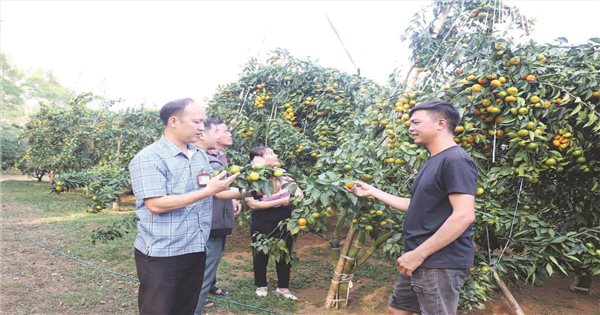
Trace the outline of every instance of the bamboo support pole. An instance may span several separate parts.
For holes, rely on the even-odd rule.
[[[499,287],[508,301],[512,309],[516,315],[525,315],[525,314],[512,294],[504,282],[500,279],[499,275],[495,272],[493,272],[493,276],[497,283]]]
[[[346,240],[341,250],[336,267],[333,274],[328,294],[325,303],[325,308],[330,309],[333,307],[337,307],[338,304],[336,300],[338,298],[337,294],[342,272],[343,272],[346,261],[345,256],[347,255],[354,238],[355,234],[357,230],[352,225],[347,234]]]

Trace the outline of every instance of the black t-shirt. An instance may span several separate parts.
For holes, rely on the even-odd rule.
[[[453,146],[429,158],[419,171],[412,186],[412,196],[403,227],[403,235],[405,242],[405,250],[410,251],[416,248],[434,234],[451,214],[453,210],[448,195],[455,193],[475,195],[477,180],[477,170],[474,162],[470,155],[458,146]],[[469,268],[473,266],[474,252],[471,237],[473,228],[469,226],[461,236],[451,243],[430,256],[423,262],[422,267],[427,268]]]

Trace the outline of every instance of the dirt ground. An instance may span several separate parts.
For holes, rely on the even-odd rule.
[[[135,313],[136,307],[137,284],[130,281],[120,280],[112,275],[91,268],[41,248],[18,232],[13,226],[27,225],[27,218],[3,217],[1,224],[0,265],[0,313],[6,314],[53,313],[96,313],[100,314],[113,313]],[[561,276],[556,276],[539,286],[526,286],[512,291],[525,314],[541,314],[550,315],[569,314],[586,315],[600,314],[600,277],[594,278],[593,291],[590,295],[572,293],[568,288],[572,279]],[[395,279],[395,275],[390,275],[390,280],[369,293],[360,295],[351,294],[351,303],[360,303],[361,307],[332,313],[347,314],[378,314],[385,313],[385,302]],[[327,293],[327,288],[311,287],[295,291],[301,300],[298,314],[323,314],[322,303],[314,305],[314,301],[322,301]],[[239,233],[229,239],[224,259],[234,264],[240,256],[249,260],[250,256],[247,245],[249,240],[247,233]],[[498,293],[495,299],[488,303],[485,310],[460,313],[477,315],[490,314],[513,314],[508,304]],[[73,274],[94,274],[92,285],[106,288],[107,292],[100,297],[91,297],[80,293],[81,287],[90,284],[81,284]],[[294,246],[300,254],[308,252],[316,247],[328,248],[328,243],[313,235],[305,235]],[[60,305],[52,302],[58,295],[72,295],[74,301]],[[2,211],[9,209],[24,213],[28,213],[26,207],[19,205],[10,205],[2,204]],[[35,236],[42,241],[52,241],[51,230]],[[2,174],[2,181],[8,178],[24,180],[22,176],[14,175],[6,176]],[[362,284],[360,280],[355,283],[356,291]]]

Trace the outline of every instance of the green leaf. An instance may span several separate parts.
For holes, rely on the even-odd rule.
[[[570,114],[569,117],[571,117],[575,115],[581,110],[582,106],[581,104],[578,104],[573,110]]]
[[[549,263],[547,263],[545,267],[547,272],[548,272],[549,277],[550,276],[552,275],[554,271],[552,265]]]

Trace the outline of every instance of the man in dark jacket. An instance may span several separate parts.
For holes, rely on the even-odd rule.
[[[223,199],[213,198],[212,220],[210,236],[206,244],[206,252],[207,254],[203,285],[200,294],[195,314],[199,314],[203,313],[203,308],[213,304],[207,301],[207,296],[209,292],[215,294],[224,295],[228,295],[228,292],[215,286],[216,282],[216,273],[224,248],[226,240],[226,236],[231,234],[233,229],[235,217],[241,209],[241,204],[236,199]],[[209,163],[214,171],[221,171],[228,166],[228,161],[227,157],[223,152],[224,149],[232,145],[232,136],[224,122],[218,119],[210,118],[205,121],[205,129],[204,138],[200,141],[196,143],[201,149],[205,150],[209,159]]]

